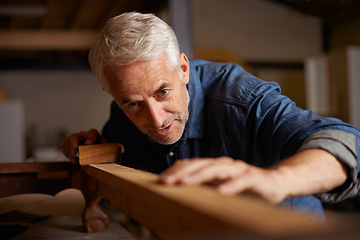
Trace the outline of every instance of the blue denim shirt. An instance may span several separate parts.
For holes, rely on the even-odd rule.
[[[267,169],[282,160],[296,153],[307,137],[318,131],[329,129],[339,130],[355,134],[358,143],[360,135],[358,129],[337,119],[319,117],[312,112],[298,108],[292,100],[280,94],[280,86],[276,83],[263,81],[252,75],[236,64],[215,63],[199,60],[190,60],[190,79],[188,89],[190,98],[189,109],[189,118],[182,137],[177,143],[167,146],[156,143],[140,132],[130,121],[116,104],[112,102],[111,115],[103,130],[103,136],[111,142],[118,142],[123,144],[125,148],[122,163],[127,166],[152,172],[159,173],[173,164],[175,160],[196,157],[212,157],[227,156],[245,161],[250,164]],[[281,204],[291,209],[319,214],[323,214],[321,202],[313,196],[305,196],[286,200]],[[358,188],[357,176],[358,172],[357,167],[353,167],[349,183],[342,190]],[[358,144],[355,150],[359,151]]]

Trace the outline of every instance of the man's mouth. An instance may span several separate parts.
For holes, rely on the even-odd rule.
[[[165,136],[170,134],[171,133],[173,129],[174,121],[172,122],[167,126],[160,129],[154,129],[156,130],[152,131],[158,135],[162,135]]]

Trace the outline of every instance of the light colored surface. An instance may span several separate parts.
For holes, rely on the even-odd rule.
[[[305,72],[306,104],[306,108],[313,111],[315,113],[323,116],[327,116],[331,113],[330,98],[329,94],[330,90],[330,86],[328,66],[326,55],[319,55],[310,57],[305,60]]]
[[[319,54],[321,51],[321,19],[303,14],[284,6],[263,0],[193,0],[193,23],[195,47],[217,47],[224,48],[231,51],[240,58],[246,61],[274,62],[283,61],[296,61],[301,62],[305,57]]]
[[[348,65],[347,64],[348,76],[348,88],[349,96],[348,94],[349,110],[349,122],[359,128],[360,128],[360,109],[359,107],[360,97],[359,93],[360,89],[360,47],[356,46],[346,48]]]
[[[58,132],[63,130],[69,133],[87,130],[91,128],[101,129],[109,116],[110,104],[112,97],[103,91],[101,87],[90,70],[17,70],[15,71],[0,71],[0,86],[7,90],[9,99],[17,98],[22,100],[24,104],[25,118],[25,123],[27,128],[34,128],[37,144],[44,146],[49,146],[55,142]]]
[[[84,200],[80,191],[75,189],[67,189],[53,196],[42,194],[25,194],[12,196],[0,199],[0,213],[3,213],[16,210],[26,213],[42,216],[51,216],[47,219],[37,223],[25,223],[31,227],[14,238],[14,240],[33,239],[70,239],[74,240],[87,239],[110,239],[133,240],[135,239],[119,224],[111,220],[107,231],[103,233],[86,233],[82,232],[81,213],[84,207]]]
[[[25,120],[23,102],[19,100],[0,100],[0,163],[6,163],[4,162],[12,163],[19,162],[25,159],[25,146],[24,142],[25,132]]]

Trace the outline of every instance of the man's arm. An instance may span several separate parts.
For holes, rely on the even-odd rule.
[[[283,200],[287,198],[325,192],[329,191],[343,184],[347,178],[347,172],[344,166],[331,154],[324,150],[318,149],[308,149],[300,152],[296,154],[270,169],[264,169],[253,166],[239,160],[234,160],[226,157],[222,157],[217,159],[196,159],[179,161],[172,167],[161,174],[160,178],[163,183],[168,185],[181,184],[201,184],[215,180],[219,180],[223,181],[216,187],[221,193],[233,195],[243,192],[249,192],[258,196],[274,204],[278,204]]]
[[[270,169],[280,176],[281,181],[285,181],[280,186],[284,188],[283,193],[287,195],[283,198],[287,198],[326,192],[330,191],[344,184],[348,176],[346,167],[334,156],[325,150],[319,149],[308,149],[300,152],[282,162]]]

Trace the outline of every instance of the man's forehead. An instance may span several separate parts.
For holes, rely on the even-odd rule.
[[[125,76],[131,73],[134,74],[139,74],[143,73],[143,71],[147,72],[156,71],[171,71],[175,70],[169,66],[167,59],[165,56],[161,55],[160,57],[154,59],[143,61],[139,61],[126,65],[119,65],[115,63],[112,64],[108,64],[103,67],[103,70],[106,76],[109,73],[116,72],[120,75],[125,75]]]
[[[144,69],[143,73],[139,67],[134,69],[128,66],[123,67],[107,67],[104,71],[110,87],[113,93],[118,95],[118,97],[127,98],[132,95],[136,95],[140,93],[145,93],[152,94],[162,88],[167,87],[171,87],[176,80],[176,74],[172,69],[170,72],[162,69],[161,67],[157,66],[153,68]]]

